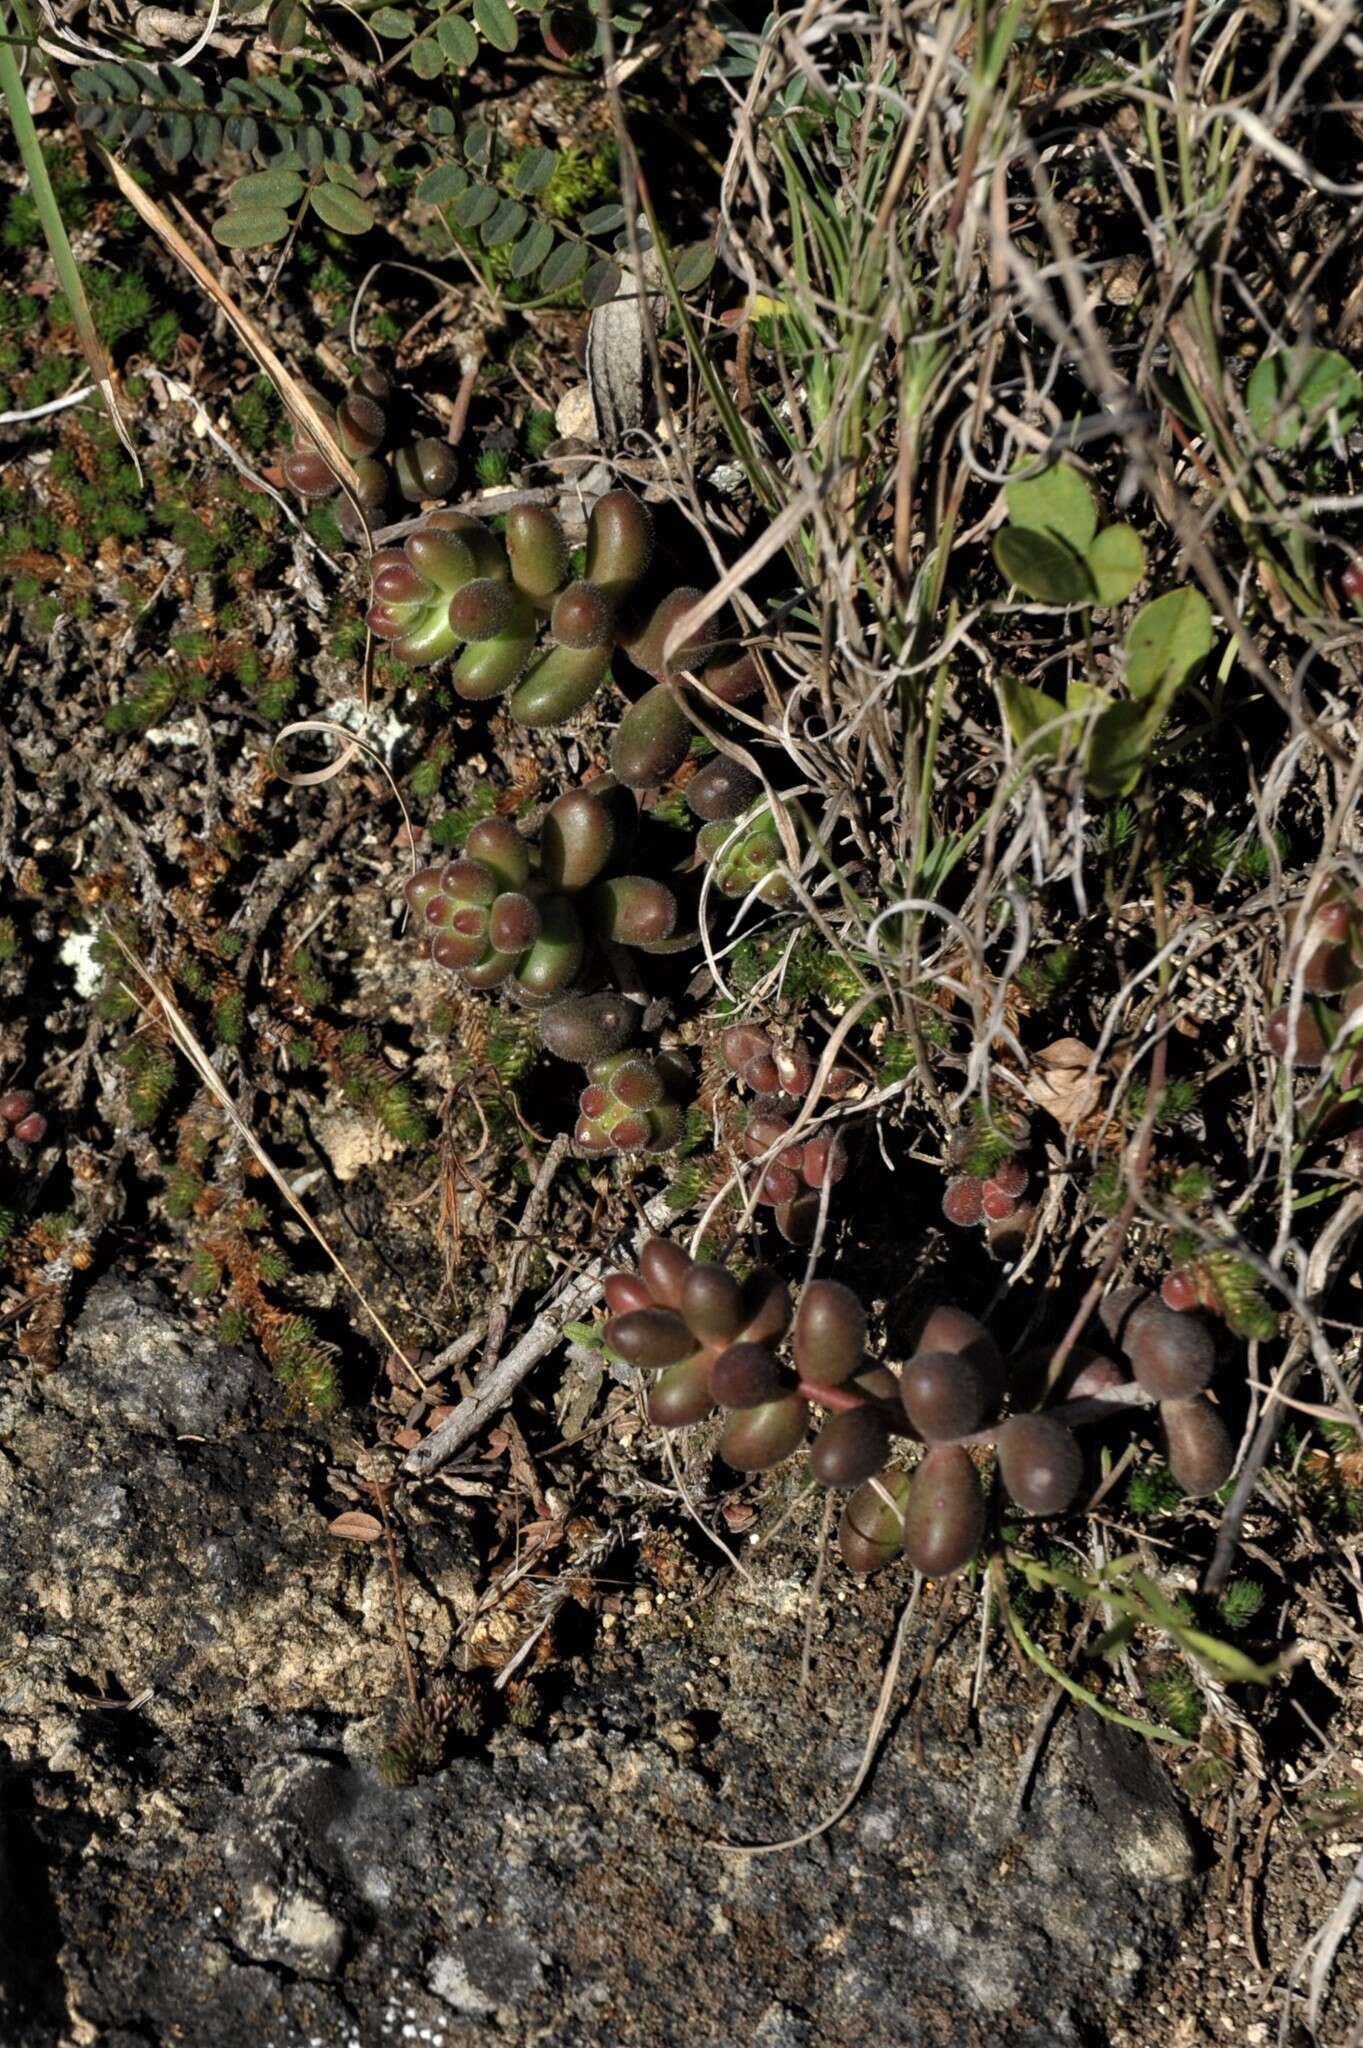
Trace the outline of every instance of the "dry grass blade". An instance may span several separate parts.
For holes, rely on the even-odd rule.
[[[216,305],[233,328],[247,352],[270,379],[295,423],[319,449],[359,511],[354,468],[336,436],[334,425],[318,407],[304,385],[281,358],[256,321],[249,316],[196,253],[156,201],[137,182],[118,159],[106,152],[103,159],[122,196],[127,200]]]

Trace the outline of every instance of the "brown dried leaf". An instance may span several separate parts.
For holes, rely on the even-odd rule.
[[[1034,1070],[1025,1084],[1028,1099],[1049,1114],[1066,1130],[1072,1129],[1095,1109],[1102,1091],[1102,1081],[1094,1070],[1095,1055],[1092,1048],[1073,1038],[1064,1038],[1054,1042],[1036,1054]]]
[[[328,1524],[328,1533],[345,1540],[364,1542],[378,1541],[382,1535],[382,1525],[378,1517],[356,1509],[339,1515]]]

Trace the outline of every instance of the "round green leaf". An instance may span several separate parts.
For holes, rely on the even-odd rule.
[[[1363,410],[1363,380],[1344,356],[1333,350],[1313,349],[1275,351],[1260,360],[1250,378],[1246,395],[1250,418],[1260,439],[1285,450],[1327,442],[1331,432],[1331,414],[1337,416],[1341,432],[1351,429]]]
[[[376,35],[385,40],[402,41],[414,37],[417,32],[417,24],[412,14],[405,10],[384,5],[368,16],[368,24]]]
[[[1087,550],[1086,561],[1097,592],[1097,603],[1105,606],[1119,604],[1135,589],[1145,572],[1145,552],[1140,538],[1128,524],[1115,524],[1099,531]]]
[[[329,228],[348,236],[362,235],[375,225],[375,215],[369,204],[357,194],[339,184],[325,183],[316,188],[312,195],[312,206],[317,215]]]
[[[554,232],[546,223],[538,222],[533,224],[522,240],[512,252],[510,268],[513,276],[518,279],[528,277],[544,263],[554,245]]]
[[[1005,526],[994,538],[993,553],[997,565],[1008,581],[1034,600],[1057,605],[1093,604],[1096,593],[1085,561],[1061,540],[1023,526]]]
[[[1142,608],[1131,625],[1126,647],[1126,681],[1134,698],[1166,705],[1211,652],[1215,640],[1211,606],[1200,591],[1185,587],[1165,594]]]
[[[1015,527],[1037,531],[1062,541],[1078,554],[1084,554],[1098,529],[1098,510],[1091,488],[1078,470],[1062,462],[1035,476],[1012,477],[1004,487],[1010,520]]]
[[[417,195],[420,200],[430,205],[443,205],[453,203],[469,188],[469,178],[462,166],[442,163],[426,174],[418,184]]]
[[[251,249],[269,246],[283,240],[288,234],[290,223],[287,214],[276,208],[260,206],[230,211],[213,223],[212,237],[223,246],[238,249]]]
[[[457,128],[453,109],[443,105],[435,105],[430,108],[427,118],[427,123],[430,135],[443,138],[451,137]]]
[[[265,207],[289,210],[304,196],[304,180],[293,169],[272,169],[246,175],[234,181],[227,195],[233,208],[254,209]]]
[[[445,14],[436,25],[436,38],[449,65],[458,71],[468,69],[476,62],[479,48],[477,35],[465,17],[458,14]]]
[[[505,0],[473,0],[472,14],[481,33],[492,46],[506,55],[517,49],[518,30],[515,18]]]
[[[1147,764],[1149,753],[1162,720],[1158,712],[1132,703],[1117,703],[1104,710],[1095,722],[1090,739],[1085,769],[1087,786],[1093,795],[1106,798],[1126,795],[1135,789]]]
[[[435,38],[428,36],[420,38],[410,49],[410,60],[415,76],[424,81],[429,81],[441,75],[445,69],[446,61],[444,54]]]
[[[544,264],[539,283],[546,292],[556,292],[573,283],[586,267],[587,253],[583,244],[575,242],[562,242]]]

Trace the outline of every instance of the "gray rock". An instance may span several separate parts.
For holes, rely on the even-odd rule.
[[[835,1805],[856,1770],[889,1628],[891,1589],[830,1603],[815,1697],[798,1695],[802,1589],[811,1561],[797,1540],[765,1550],[750,1583],[722,1581],[682,1627],[679,1610],[655,1609],[649,1636],[603,1636],[561,1690],[538,1742],[509,1726],[408,1790],[390,1789],[375,1769],[402,1686],[382,1556],[326,1534],[324,1434],[288,1426],[268,1377],[198,1334],[160,1297],[96,1289],[64,1368],[13,1384],[0,1486],[12,1568],[0,1587],[0,1641],[14,1646],[0,1726],[0,1911],[23,1934],[23,1968],[0,1977],[0,2039],[7,2048],[181,2040],[193,2048],[373,2048],[381,2042],[591,2048],[1077,2048],[1096,2039],[1177,1937],[1195,1869],[1186,1831],[1156,1759],[1104,1725],[1062,1717],[1019,1825],[1012,1822],[1016,1770],[1035,1702],[1002,1667],[967,1731],[945,1652],[912,1729],[893,1725],[863,1799],[833,1831],[778,1857],[723,1853],[715,1844],[766,1842],[798,1831]],[[432,1584],[477,1565],[445,1507],[405,1504],[409,1617],[426,1670],[439,1671],[451,1621]]]

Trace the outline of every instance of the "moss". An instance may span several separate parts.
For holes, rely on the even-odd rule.
[[[283,411],[272,382],[264,376],[258,376],[232,405],[232,415],[239,437],[247,449],[258,454],[273,448],[280,437],[283,425]]]

